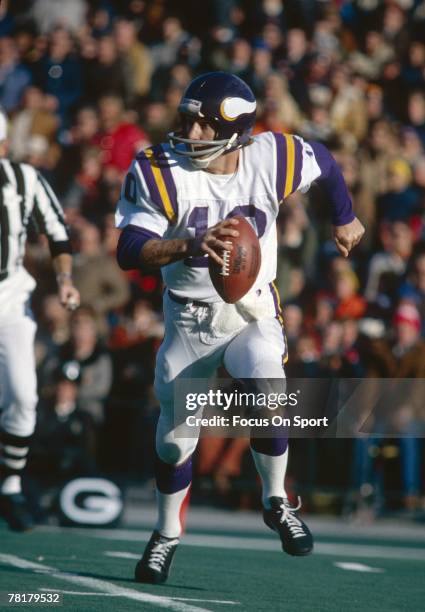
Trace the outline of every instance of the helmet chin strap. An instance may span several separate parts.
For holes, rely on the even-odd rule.
[[[203,169],[207,168],[212,161],[216,159],[224,153],[230,149],[231,149],[234,143],[238,136],[235,132],[229,140],[227,144],[221,147],[216,151],[206,157],[194,157],[190,158],[190,161],[193,166],[198,169]]]
[[[239,135],[235,132],[229,140],[225,141],[214,141],[215,145],[208,149],[205,155],[203,155],[201,150],[194,150],[193,148],[194,144],[213,144],[213,141],[197,141],[194,143],[187,139],[180,138],[172,133],[169,136],[169,141],[172,148],[175,153],[182,156],[187,157],[193,166],[198,169],[202,169],[207,168],[212,161],[233,147]],[[176,149],[175,142],[187,144],[191,146],[191,150]],[[220,142],[224,143],[220,146]]]

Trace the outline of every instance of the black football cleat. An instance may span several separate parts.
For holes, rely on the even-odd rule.
[[[10,529],[14,531],[23,532],[33,529],[34,525],[34,520],[27,506],[25,498],[22,494],[0,494],[0,516],[7,522]]]
[[[279,534],[281,541],[283,550],[290,555],[297,556],[304,556],[310,554],[313,549],[313,538],[307,526],[295,513],[301,506],[300,498],[298,498],[298,504],[296,508],[291,507],[288,499],[277,497],[270,497],[269,501],[271,508],[263,510],[263,516],[265,524],[271,529],[275,531]]]
[[[179,542],[179,538],[168,538],[161,535],[158,531],[154,531],[147,545],[142,558],[138,563],[135,570],[135,580],[142,583],[157,584],[163,583],[167,580],[175,551]]]

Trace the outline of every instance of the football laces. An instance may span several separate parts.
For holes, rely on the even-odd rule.
[[[222,276],[229,276],[230,274],[230,256],[231,252],[226,250],[223,250],[222,257],[224,263],[223,264],[220,274]],[[230,242],[226,242],[226,244],[231,244]]]
[[[301,508],[301,500],[298,496],[298,503],[296,507],[291,507],[287,500],[283,500],[281,507],[282,513],[280,520],[281,523],[286,523],[288,527],[294,538],[302,537],[305,535],[303,530],[301,521],[296,517],[293,513]]]

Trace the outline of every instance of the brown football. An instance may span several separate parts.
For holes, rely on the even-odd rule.
[[[257,277],[261,263],[261,253],[260,244],[256,234],[250,223],[243,217],[237,216],[239,223],[234,227],[239,233],[238,237],[229,236],[225,239],[233,243],[233,249],[230,251],[224,251],[220,256],[226,261],[223,267],[218,264],[209,256],[209,271],[212,282],[216,290],[225,302],[230,303],[234,303],[241,299],[252,287]]]

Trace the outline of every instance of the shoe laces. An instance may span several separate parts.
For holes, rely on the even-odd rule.
[[[280,518],[280,523],[286,523],[291,533],[294,538],[301,537],[305,535],[302,523],[295,515],[294,513],[301,508],[301,500],[298,496],[298,502],[296,507],[292,507],[287,499],[283,499],[280,507],[282,511],[282,514]]]
[[[170,540],[162,537],[159,541],[154,544],[150,553],[149,560],[149,565],[152,569],[161,570],[166,560],[169,553],[179,540],[175,539]]]

